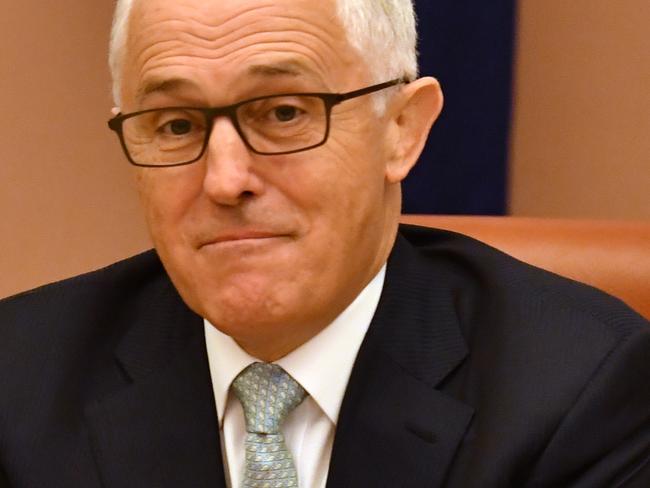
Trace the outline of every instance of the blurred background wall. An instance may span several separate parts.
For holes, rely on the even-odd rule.
[[[510,144],[510,212],[517,215],[635,219],[650,219],[650,0],[521,0],[518,5],[519,16],[515,87],[515,101]]]
[[[26,0],[21,2],[4,2],[0,22],[3,41],[0,47],[0,224],[0,297],[8,294],[103,265],[134,253],[148,245],[142,219],[130,177],[130,168],[122,158],[121,151],[106,126],[112,105],[106,59],[107,43],[113,6],[111,1],[90,2]]]
[[[4,4],[0,24],[4,42],[0,48],[0,137],[0,297],[104,265],[149,247],[129,169],[113,136],[104,125],[110,114],[109,77],[106,65],[106,48],[113,2],[43,1],[27,0]],[[504,165],[507,171],[495,190],[504,194],[504,209],[515,215],[583,218],[650,219],[650,37],[646,34],[650,23],[650,3],[646,0],[519,0],[514,35],[513,94],[499,93],[502,100],[513,99],[511,120],[497,123],[509,128],[501,161],[475,160],[480,165]],[[428,18],[432,25],[445,22],[446,9],[431,8],[435,1],[419,2],[420,15],[441,16]],[[446,174],[442,165],[454,167],[453,154],[445,160],[430,158],[421,162],[433,169],[433,178]],[[464,5],[473,22],[492,27],[495,18]],[[498,0],[503,9],[492,9],[506,28],[512,18],[503,0]],[[459,200],[458,205],[440,204],[438,210],[457,214],[471,207]],[[466,108],[450,99],[446,111],[465,114]],[[468,185],[460,181],[446,186],[459,196]],[[472,130],[454,142],[457,147],[472,143]],[[504,33],[485,28],[496,35],[495,52]],[[468,41],[466,36],[457,36],[453,43]],[[437,48],[423,44],[421,50]]]

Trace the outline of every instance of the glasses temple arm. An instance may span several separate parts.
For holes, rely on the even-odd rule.
[[[345,93],[339,94],[337,98],[338,102],[361,96],[378,91],[403,83],[407,84],[412,81],[407,77],[402,77],[390,81],[364,88]]]

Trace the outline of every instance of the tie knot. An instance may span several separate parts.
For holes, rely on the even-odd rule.
[[[232,383],[233,391],[239,399],[243,406],[247,431],[252,433],[273,434],[279,433],[281,425],[289,413],[302,402],[306,395],[305,390],[285,371],[278,365],[266,363],[253,363],[239,374]]]

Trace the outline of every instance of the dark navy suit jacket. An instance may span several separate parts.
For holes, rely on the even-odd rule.
[[[388,263],[386,281],[377,310],[353,368],[336,431],[327,487],[432,487],[650,487],[650,325],[617,300],[588,287],[530,267],[472,239],[449,232],[403,226]],[[218,429],[201,319],[183,303],[153,251],[97,271],[0,301],[0,488],[216,488],[225,486]]]

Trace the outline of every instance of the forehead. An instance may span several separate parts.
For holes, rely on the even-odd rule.
[[[245,76],[278,77],[287,76],[308,78],[321,84],[321,88],[335,89],[337,81],[359,77],[365,70],[358,54],[351,48],[336,12],[336,0],[143,0],[135,3],[130,19],[124,71],[123,92],[138,93],[142,86],[165,82],[168,78],[215,82],[225,91],[237,88]]]

